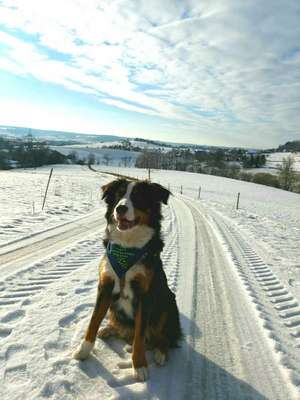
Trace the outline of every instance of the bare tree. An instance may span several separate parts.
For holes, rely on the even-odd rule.
[[[88,158],[88,164],[89,166],[95,164],[96,159],[95,158],[95,154],[93,153],[89,153]]]
[[[280,170],[279,177],[280,185],[282,189],[292,191],[296,180],[296,175],[294,169],[294,167],[295,161],[293,157],[289,155],[288,157],[284,158],[283,157],[282,163],[280,166]]]
[[[103,157],[104,163],[107,167],[108,166],[112,160],[112,157],[107,153],[105,153]]]
[[[124,167],[126,167],[130,166],[132,159],[132,157],[130,156],[125,156],[121,158],[122,162]]]
[[[75,150],[73,150],[68,154],[68,158],[74,163],[76,163],[78,160],[79,159],[78,154]]]

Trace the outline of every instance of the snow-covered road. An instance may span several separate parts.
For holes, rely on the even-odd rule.
[[[102,213],[95,211],[87,215],[78,218],[71,222],[64,223],[60,225],[45,230],[23,238],[0,246],[0,261],[1,277],[7,274],[11,274],[18,269],[23,267],[26,262],[33,263],[54,253],[81,238],[92,234],[101,229],[103,230],[105,226],[105,220]]]
[[[29,245],[11,244],[10,250],[1,256],[7,265],[12,265],[15,253],[17,267],[9,275],[1,273],[0,292],[0,399],[118,399],[199,399],[203,400],[224,399],[261,399],[283,400],[297,398],[299,363],[298,355],[300,316],[297,302],[273,275],[271,270],[247,243],[247,239],[217,212],[212,212],[195,200],[174,196],[164,211],[164,234],[166,246],[163,253],[163,260],[170,287],[176,294],[186,337],[181,347],[171,352],[167,365],[161,369],[154,365],[151,353],[147,354],[150,366],[150,380],[144,383],[136,382],[131,375],[131,356],[125,349],[125,343],[112,339],[105,342],[99,339],[91,358],[83,362],[74,361],[69,355],[83,334],[95,300],[97,284],[97,263],[102,253],[101,234],[104,228],[102,214],[94,214],[72,229],[67,225],[58,229],[39,241],[37,236],[29,240]],[[42,250],[37,252],[34,245]],[[49,245],[55,242],[54,249]]]

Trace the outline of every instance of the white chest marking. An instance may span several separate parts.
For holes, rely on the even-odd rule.
[[[104,266],[103,271],[113,279],[115,284],[114,285],[113,294],[120,294],[119,299],[115,303],[115,304],[119,310],[123,310],[128,317],[133,318],[134,316],[132,305],[132,302],[134,295],[133,291],[131,287],[131,283],[134,279],[137,274],[141,274],[145,275],[145,267],[143,264],[137,263],[126,272],[125,277],[124,285],[121,291],[119,278],[116,274],[108,259]]]

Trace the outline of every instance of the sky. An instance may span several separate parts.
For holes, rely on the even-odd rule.
[[[86,133],[107,134],[200,144],[263,148],[274,147],[287,141],[300,139],[300,0],[62,0],[0,0],[0,124]]]

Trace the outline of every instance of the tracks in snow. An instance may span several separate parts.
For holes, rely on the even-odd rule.
[[[82,217],[72,222],[64,224],[55,228],[36,234],[32,237],[25,238],[14,243],[1,246],[0,253],[0,264],[1,276],[8,275],[23,269],[26,264],[35,262],[56,252],[76,241],[80,240],[84,237],[104,228],[105,224],[103,213],[104,212],[96,211],[84,217]]]
[[[97,387],[110,398],[122,398],[139,399],[147,398],[172,399],[222,400],[267,399],[286,400],[291,398],[273,353],[267,344],[253,304],[249,300],[249,293],[262,313],[275,325],[265,301],[267,299],[278,320],[286,327],[285,332],[294,343],[298,343],[297,326],[285,326],[285,322],[292,321],[299,316],[289,313],[297,310],[294,300],[282,291],[281,284],[272,274],[271,270],[241,236],[215,214],[213,219],[195,202],[173,198],[165,214],[164,228],[165,246],[162,256],[170,287],[176,294],[186,338],[181,347],[170,352],[169,361],[164,368],[155,367],[151,353],[147,355],[150,369],[150,380],[146,383],[138,383],[132,378],[130,356],[119,341],[97,341],[94,354],[89,360],[79,364],[65,355],[77,344],[92,310],[97,284],[96,262],[102,252],[96,227],[89,238],[78,240],[80,234],[74,236],[77,243],[44,258],[35,261],[12,274],[0,283],[0,342],[2,346],[0,353],[0,365],[3,365],[6,399],[10,398],[11,381],[24,386],[28,392],[42,398],[54,397],[56,393],[65,398],[96,398]],[[37,372],[33,365],[41,365],[41,371]],[[44,383],[38,384],[39,392],[35,393],[37,381]],[[90,276],[90,263],[95,269]],[[227,243],[227,251],[221,242]],[[41,299],[35,305],[35,298]],[[85,231],[92,232],[86,226]],[[38,293],[44,296],[33,296]]]
[[[263,322],[263,326],[267,334],[273,341],[275,351],[279,355],[282,366],[288,369],[291,381],[298,387],[300,383],[300,307],[298,302],[273,272],[271,268],[257,253],[247,242],[240,232],[217,214],[214,214],[214,221],[220,232],[228,250],[247,291],[256,307],[259,315]]]
[[[49,286],[57,285],[60,280],[94,260],[98,260],[103,251],[99,242],[98,234],[90,238],[79,242],[74,245],[69,247],[53,257],[47,258],[42,261],[33,264],[19,272],[10,276],[6,279],[1,281],[0,292],[0,304],[1,308],[0,317],[0,340],[6,338],[11,335],[15,328],[26,315],[26,306],[30,305],[34,300],[34,296],[47,290]],[[87,290],[86,288],[77,288],[74,294],[80,294]],[[59,296],[63,296],[67,293],[62,290],[56,293]]]
[[[35,235],[34,239],[24,239],[13,245],[2,246],[0,258],[1,268],[0,293],[0,341],[10,336],[26,314],[26,307],[32,303],[34,296],[46,291],[49,286],[57,285],[60,280],[94,260],[98,260],[100,255],[104,251],[101,245],[101,235],[105,226],[103,217],[100,218],[99,212],[94,212],[86,217],[40,234]],[[88,289],[78,287],[74,293],[79,294]],[[64,290],[57,294],[64,297]],[[12,246],[16,246],[15,251]]]
[[[256,312],[228,253],[223,243],[229,236],[221,237],[219,228],[199,203],[185,199],[186,206],[191,212],[195,229],[195,239],[194,250],[188,242],[189,252],[194,251],[194,261],[196,278],[194,278],[194,307],[195,311],[191,316],[190,333],[187,337],[189,356],[190,383],[187,387],[186,397],[193,399],[274,399],[291,399],[294,394],[292,386],[288,384],[275,352],[270,347]],[[260,260],[252,258],[255,268],[259,268]],[[249,258],[253,257],[253,253],[247,248]],[[230,256],[237,256],[234,249]]]

